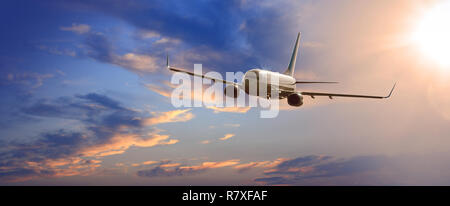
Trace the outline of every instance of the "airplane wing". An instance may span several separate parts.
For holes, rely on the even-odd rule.
[[[216,78],[210,77],[207,76],[203,74],[199,74],[189,71],[184,70],[182,69],[171,67],[169,65],[168,69],[172,71],[185,73],[193,76],[197,76],[202,78],[209,79],[214,81],[221,82],[225,84],[229,84],[231,85],[238,86],[238,83],[234,82],[232,82]]]
[[[297,81],[293,84],[303,84],[318,83],[339,83],[337,82],[323,81],[305,81],[295,80]]]
[[[331,99],[333,97],[343,97],[362,98],[371,98],[380,99],[389,98],[391,95],[396,85],[395,83],[390,92],[387,96],[375,96],[367,95],[349,94],[330,93],[311,92],[301,92],[299,93],[306,96],[310,96],[313,98],[316,96],[327,96]]]
[[[197,76],[202,78],[209,79],[213,81],[221,82],[225,84],[228,84],[239,87],[239,84],[235,82],[232,82],[221,79],[210,77],[203,74],[199,74],[189,71],[182,69],[169,66],[169,60],[167,55],[167,60],[166,65],[169,70],[176,72],[180,72],[188,74],[193,76]]]

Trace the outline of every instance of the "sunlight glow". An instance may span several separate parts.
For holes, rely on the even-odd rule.
[[[443,66],[450,66],[450,1],[446,1],[437,5],[426,13],[423,18],[419,21],[416,29],[413,33],[412,39],[414,43],[418,45],[423,52],[423,53]]]

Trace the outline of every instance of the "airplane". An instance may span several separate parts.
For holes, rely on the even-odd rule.
[[[295,80],[294,75],[295,67],[301,33],[299,32],[296,40],[291,58],[287,69],[282,73],[274,72],[257,68],[247,71],[244,75],[241,83],[232,82],[207,76],[203,74],[199,74],[179,68],[173,67],[169,65],[169,58],[167,54],[166,65],[168,69],[174,72],[180,72],[214,81],[221,82],[226,85],[224,92],[225,95],[237,98],[240,89],[245,91],[246,94],[260,97],[270,99],[272,95],[271,94],[272,88],[278,88],[273,92],[278,92],[278,98],[283,99],[287,98],[287,101],[290,106],[300,107],[303,103],[303,96],[309,96],[314,99],[317,96],[326,96],[330,98],[337,97],[385,99],[391,97],[393,91],[396,85],[395,83],[387,96],[375,96],[371,95],[349,94],[336,93],[318,92],[296,91],[296,84],[331,83],[339,83],[337,82],[311,81],[307,81]],[[259,88],[256,93],[250,91],[250,82],[255,83],[259,87],[260,83],[268,87],[266,94],[258,94]],[[272,78],[272,77],[279,78],[278,85],[273,85],[268,80]],[[258,77],[261,75],[266,75],[267,79],[261,81]]]

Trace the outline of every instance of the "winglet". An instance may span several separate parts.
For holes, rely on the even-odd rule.
[[[395,88],[396,84],[395,82],[394,84],[389,94],[390,95],[388,95],[385,97],[383,98],[389,98],[392,94]]]

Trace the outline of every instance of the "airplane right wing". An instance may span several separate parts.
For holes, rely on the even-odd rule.
[[[343,97],[362,98],[373,98],[380,99],[389,98],[391,95],[396,85],[395,83],[390,92],[387,96],[375,96],[367,95],[349,94],[330,93],[311,92],[301,92],[299,93],[306,96],[310,96],[313,98],[316,96],[327,96],[331,99],[333,97]]]

